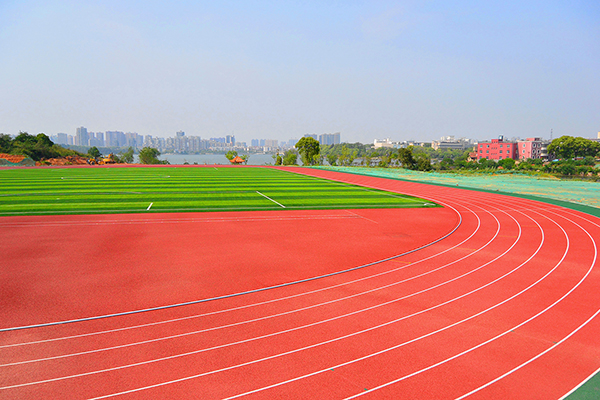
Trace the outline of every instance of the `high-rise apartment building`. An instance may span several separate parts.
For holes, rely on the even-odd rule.
[[[89,137],[88,132],[86,128],[82,126],[76,129],[75,144],[81,146],[88,146],[89,144]]]
[[[321,145],[329,145],[340,144],[340,134],[339,132],[332,134],[320,134],[318,140]]]

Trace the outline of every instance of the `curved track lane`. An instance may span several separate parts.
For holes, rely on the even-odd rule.
[[[600,238],[600,220],[589,215],[545,204],[506,196],[325,171],[296,168],[294,172],[413,195],[438,201],[460,216],[460,225],[450,236],[435,242],[444,232],[422,237],[419,250],[367,267],[288,286],[174,308],[98,320],[0,333],[0,398],[266,398],[404,398],[559,399],[600,367],[599,320],[600,299],[597,243]],[[361,255],[342,260],[340,270],[355,267],[357,262],[387,258],[367,231],[354,245]],[[378,222],[372,210],[349,210],[358,219]],[[317,275],[309,268],[292,273],[299,279]],[[428,231],[406,215],[413,231]],[[330,231],[329,250],[349,244],[337,243]],[[44,316],[38,315],[32,320],[16,319],[14,324],[37,322]],[[232,283],[222,283],[230,292],[239,287]],[[380,249],[365,256],[365,246]],[[272,282],[267,275],[253,285]],[[168,296],[149,305],[169,303]],[[350,215],[329,214],[336,220]],[[391,238],[400,244],[400,233]]]

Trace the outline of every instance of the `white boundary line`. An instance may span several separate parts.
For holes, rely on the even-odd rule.
[[[277,204],[283,208],[287,208],[285,206],[278,202],[265,195],[258,191],[255,192],[262,196],[273,202]]]

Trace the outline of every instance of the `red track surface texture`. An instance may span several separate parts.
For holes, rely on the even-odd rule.
[[[600,275],[596,248],[600,240],[599,218],[543,203],[492,194],[331,172],[296,168],[296,172],[428,198],[446,206],[442,209],[349,210],[1,218],[2,256],[0,282],[0,398],[21,399],[158,398],[294,398],[553,399],[562,397],[600,367]],[[295,284],[178,307],[65,324],[14,330],[10,328],[125,312],[245,292],[302,280]],[[308,279],[387,259],[359,269],[312,280]]]

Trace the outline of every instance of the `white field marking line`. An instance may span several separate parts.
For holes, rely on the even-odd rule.
[[[386,349],[352,360],[298,377],[257,389],[226,398],[227,399],[237,398],[269,389],[316,375],[347,365],[373,357],[404,346],[448,329],[474,318],[497,307],[530,289],[544,279],[558,267],[566,255],[568,248],[567,248],[562,258],[557,265],[536,282],[509,298],[489,308],[462,320],[437,330]],[[535,222],[538,226],[542,234],[542,238],[537,250],[526,260],[518,266],[504,275],[482,286],[460,296],[458,298],[464,297],[480,290],[502,279],[516,271],[532,260],[542,247],[545,239],[543,228],[534,220],[525,214],[520,213]],[[432,307],[431,309],[447,304],[456,300],[455,298],[448,301]],[[429,309],[416,313],[417,314],[430,310]]]
[[[125,394],[131,393],[179,382],[188,380],[202,376],[212,374],[263,361],[298,352],[307,349],[312,348],[348,337],[354,336],[360,333],[378,328],[379,327],[394,323],[396,321],[390,321],[377,327],[369,328],[361,332],[357,332],[338,338],[332,339],[328,341],[315,344],[302,348],[252,361],[237,365],[224,368],[218,370],[178,379],[173,381],[165,382],[149,386],[103,396],[94,398],[89,400],[95,400]],[[300,377],[288,381],[266,387],[227,398],[230,399],[253,393],[296,380],[302,379],[304,377]],[[323,372],[330,371],[331,368],[337,368],[335,367],[332,367],[304,376],[305,377],[311,376]],[[509,273],[507,275],[513,272],[524,265],[536,255],[534,253],[529,259]],[[478,289],[473,290],[475,291],[480,290],[485,287],[504,277],[500,277],[493,281]],[[407,344],[420,339],[419,337],[401,345]],[[427,310],[423,310],[412,315],[415,315],[429,311]],[[437,332],[432,332],[420,338],[432,335]],[[443,305],[443,303],[430,308],[432,309]],[[410,316],[406,316],[399,319],[400,320],[411,317]],[[539,250],[543,244],[543,240],[542,240],[538,249]],[[448,329],[449,327],[440,329],[442,330]],[[348,364],[352,362],[341,364],[343,365]],[[469,294],[465,294],[460,297],[468,295]],[[450,327],[459,323],[451,325]],[[369,356],[364,357],[368,358]]]
[[[4,367],[58,359],[95,353],[145,344],[182,337],[237,326],[283,316],[350,299],[381,290],[422,277],[447,267],[465,259],[487,247],[495,238],[498,234],[500,228],[498,223],[498,229],[495,236],[487,243],[479,249],[461,258],[437,268],[409,278],[386,285],[344,297],[280,313],[257,318],[195,331],[174,335],[103,348],[98,349],[43,358],[3,364],[0,367]],[[321,324],[374,309],[380,307],[394,303],[426,292],[460,279],[477,271],[496,260],[492,261],[466,273],[441,283],[414,293],[382,303],[373,306],[306,325],[300,326],[294,328],[223,345],[211,348],[207,348],[189,353],[178,355],[181,356],[198,353],[257,340]],[[349,282],[334,286],[341,286],[349,284]],[[356,279],[356,281],[368,279],[366,278]],[[512,247],[519,241],[518,237]],[[213,312],[207,314],[216,314],[221,312]],[[404,266],[397,269],[403,269],[409,266]],[[501,258],[504,254],[497,257]],[[511,250],[509,248],[505,253]],[[322,291],[323,289],[313,291]],[[298,295],[288,297],[297,297]]]
[[[587,320],[566,336],[545,350],[507,372],[483,385],[455,399],[459,400],[469,396],[487,387],[511,374],[515,372],[539,358],[552,350],[567,340],[591,321],[600,313],[600,308]],[[594,239],[587,230],[577,223],[566,217],[555,212],[550,212],[570,222],[578,227],[587,234],[593,244],[594,252],[594,257],[591,266],[586,275],[577,285],[577,286],[568,292],[550,307],[562,300],[574,290],[584,280],[586,276],[590,274],[597,260],[598,250]]]
[[[146,210],[148,210],[146,211],[150,210],[151,206],[152,208],[153,203],[152,201]]]
[[[38,382],[32,382],[24,384],[2,388],[1,389],[23,386],[27,386],[35,384],[61,380],[69,378],[77,377],[126,368],[131,366],[122,366],[108,369],[109,370],[95,371],[74,375],[73,376],[61,377]],[[243,365],[251,364],[270,359],[297,352],[305,349],[297,349],[287,353],[271,356],[261,360],[256,360],[236,366],[228,367],[220,370],[207,372],[199,376],[212,374],[226,370],[236,368]],[[171,356],[160,359],[156,359],[138,363],[131,365],[132,366],[147,364],[168,359],[172,359],[186,355],[195,354],[213,349],[215,348],[203,349],[188,353]],[[221,348],[230,346],[236,344],[243,343],[267,337],[274,336],[282,332],[265,335],[263,337],[247,339],[236,343],[232,343],[215,347],[216,348]],[[398,319],[398,321],[426,312],[432,309],[440,307],[445,304],[457,300],[455,299],[433,307],[427,310],[423,310],[412,315],[405,316]],[[326,343],[337,341],[342,339],[345,337],[340,337],[324,342],[312,345],[306,348],[316,347]],[[396,321],[390,321],[390,322],[364,330],[364,332],[394,323]],[[296,327],[283,332],[294,331],[305,327]],[[496,259],[498,259],[511,250],[509,248],[504,254],[497,257]],[[346,337],[353,336],[362,332],[346,335]],[[332,320],[341,318],[344,316],[340,316],[329,319]],[[519,239],[517,239],[511,248],[515,246]],[[481,288],[492,284],[494,282],[490,282]],[[358,311],[347,315],[355,314],[363,311]],[[158,385],[161,386],[172,382],[168,382]],[[461,296],[460,297],[468,296],[468,293]],[[494,259],[486,264],[494,262]],[[482,269],[484,265],[476,269]],[[455,280],[461,278],[459,277],[452,279]],[[519,223],[515,220],[515,221],[519,227]],[[317,325],[318,323],[307,325]],[[501,277],[496,280],[502,279],[504,277]],[[533,258],[535,254],[529,258]],[[482,288],[472,291],[474,292]],[[511,272],[505,275],[510,275]],[[513,220],[515,219],[509,215]],[[521,265],[524,265],[527,261]],[[375,308],[375,306],[370,308]]]
[[[541,315],[560,302],[576,289],[587,277],[591,272],[594,266],[596,258],[596,253],[593,262],[587,272],[578,283],[574,286],[566,293],[552,304],[536,314],[510,329],[479,344],[444,360],[405,376],[368,390],[363,393],[359,393],[353,396],[348,397],[344,400],[352,399],[399,382],[448,362],[461,356],[471,352],[493,341],[510,333]],[[560,225],[552,219],[545,217],[554,222],[563,232],[567,237],[568,244],[570,244],[568,237],[568,235]],[[565,253],[560,261],[561,264],[567,253]],[[572,221],[575,225],[578,225]],[[542,214],[535,212],[540,215]]]
[[[277,204],[283,208],[287,208],[285,206],[278,202],[265,195],[258,191],[255,192],[262,196],[273,202]]]
[[[194,304],[199,304],[200,302],[211,301],[254,293],[283,287],[341,274],[353,271],[377,264],[380,264],[417,251],[430,246],[440,241],[445,239],[456,231],[460,226],[462,221],[462,217],[458,210],[450,205],[446,205],[453,209],[459,216],[459,222],[452,231],[441,238],[435,240],[418,248],[390,257],[356,267],[320,276],[315,276],[298,281],[289,282],[269,287],[265,287],[245,292],[240,292],[207,299],[203,299],[181,303],[168,305],[152,308],[135,310],[114,314],[109,314],[98,316],[89,317],[72,320],[59,321],[34,325],[6,328],[0,328],[0,332],[21,329],[26,329],[30,328],[86,321],[104,318],[128,315],[136,313],[146,312],[160,310]]]
[[[428,260],[439,256],[461,246],[473,237],[479,230],[481,225],[481,221],[477,214],[472,209],[466,208],[477,220],[477,225],[474,231],[465,239],[459,243],[440,252],[406,265],[354,280],[302,293],[250,304],[212,312],[150,323],[89,333],[69,336],[35,341],[4,345],[0,345],[0,348],[4,348],[43,343],[85,337],[127,330],[158,325],[163,324],[207,316],[244,309],[290,299],[320,292],[381,276],[402,270]],[[450,206],[456,212],[462,220],[462,217],[457,210]]]

